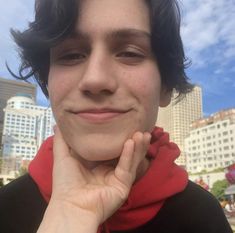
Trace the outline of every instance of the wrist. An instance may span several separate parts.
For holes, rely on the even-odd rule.
[[[52,200],[49,204],[44,215],[43,220],[41,223],[37,233],[77,233],[81,232],[92,233],[97,233],[98,228],[100,224],[97,219],[95,215],[91,212],[77,207],[71,203],[65,203],[58,201]]]

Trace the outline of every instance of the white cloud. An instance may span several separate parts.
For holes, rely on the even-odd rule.
[[[223,97],[224,99],[229,98],[233,98],[234,94],[232,94],[235,86],[235,81],[232,77],[226,76],[219,76],[221,75],[216,76],[210,75],[205,75],[207,76],[202,76],[199,78],[198,79],[198,84],[203,87],[203,91],[205,95],[210,96],[218,97]]]
[[[17,67],[16,62],[16,55],[14,43],[11,37],[9,32],[10,28],[13,28],[21,30],[25,28],[27,25],[28,21],[31,21],[33,16],[33,1],[31,0],[14,0],[6,1],[0,0],[1,9],[0,20],[0,55],[1,53],[0,60],[0,76],[4,76],[6,74],[5,61],[10,61],[11,65],[13,65]]]
[[[235,58],[235,1],[233,0],[182,0],[183,10],[183,19],[181,31],[183,40],[185,45],[187,54],[193,61],[194,66],[202,67],[211,63],[227,64],[230,60]]]
[[[219,68],[215,70],[214,73],[216,75],[222,74],[224,71],[222,68]]]

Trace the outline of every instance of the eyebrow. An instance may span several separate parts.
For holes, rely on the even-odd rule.
[[[130,28],[126,28],[124,29],[118,29],[112,30],[106,33],[105,35],[105,39],[110,40],[115,39],[119,39],[123,40],[128,38],[145,39],[150,39],[151,35],[149,32],[137,29]],[[87,41],[88,40],[89,42],[90,38],[89,34],[80,31],[74,31],[66,38],[69,39],[79,39]]]
[[[139,38],[143,38],[150,39],[150,33],[147,32],[142,30],[134,29],[122,29],[120,30],[114,30],[108,33],[106,36],[109,40],[110,37],[111,39],[116,38],[124,39],[130,37]]]

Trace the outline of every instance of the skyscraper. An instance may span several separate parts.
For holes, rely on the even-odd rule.
[[[40,146],[45,139],[49,136],[53,134],[53,130],[54,120],[51,108],[41,106],[37,106],[31,96],[27,94],[19,94],[16,96],[12,97],[7,101],[7,105],[4,109],[5,116],[4,119],[3,132],[2,143],[3,147],[2,158],[4,162],[4,166],[6,171],[11,171],[17,168],[17,163],[19,163],[23,160],[32,160],[36,154]]]
[[[8,99],[14,96],[18,93],[23,93],[30,94],[35,101],[36,97],[36,85],[30,84],[25,82],[13,80],[4,79],[0,77],[0,143],[2,140],[3,122],[4,118],[4,114],[3,110],[6,106],[7,102]],[[1,150],[1,145],[0,148]]]
[[[196,86],[191,93],[188,93],[181,101],[177,102],[176,98],[178,93],[174,92],[173,94],[171,103],[165,108],[160,108],[157,121],[157,125],[164,128],[165,131],[169,132],[170,136],[170,140],[174,142],[178,145],[181,150],[181,155],[176,161],[179,165],[186,166],[185,156],[184,141],[189,132],[190,124],[194,121],[202,117],[202,91],[200,87]]]

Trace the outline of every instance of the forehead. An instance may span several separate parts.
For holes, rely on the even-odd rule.
[[[98,35],[109,30],[115,31],[120,30],[131,29],[143,31],[150,34],[150,24],[149,9],[147,5],[144,0],[82,0],[79,5],[79,18],[76,26],[76,30],[88,34],[93,33],[94,35]]]

